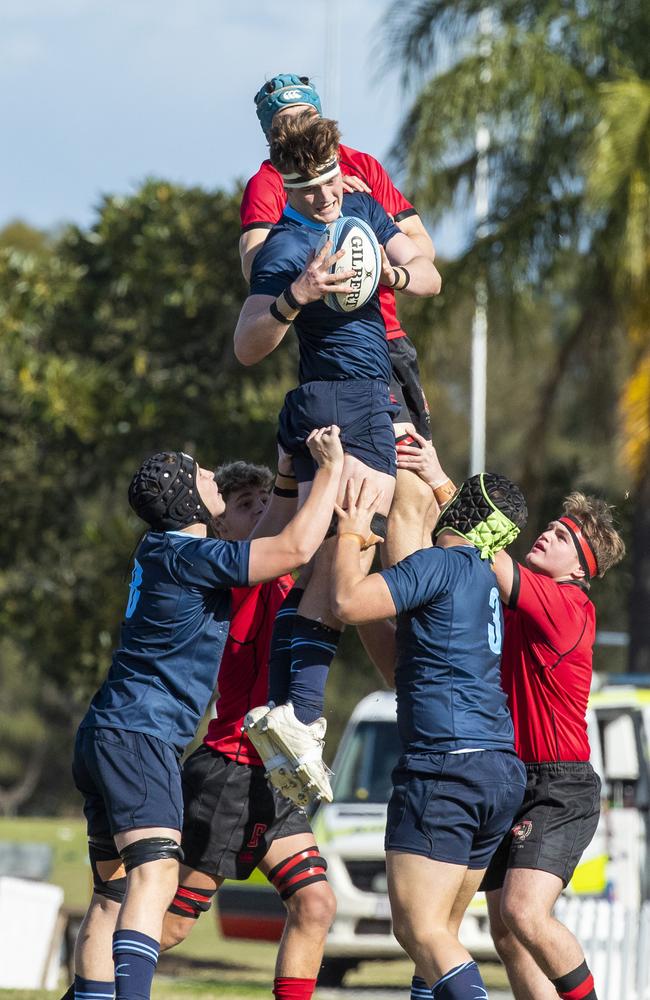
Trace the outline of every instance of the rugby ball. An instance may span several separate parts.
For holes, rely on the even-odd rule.
[[[354,217],[342,217],[329,224],[319,244],[319,251],[329,239],[332,243],[332,253],[344,250],[343,256],[330,268],[332,274],[352,270],[356,273],[347,283],[354,291],[345,294],[331,293],[325,296],[324,301],[333,310],[342,313],[351,312],[366,304],[377,289],[381,272],[381,255],[378,241],[373,230],[364,220]]]

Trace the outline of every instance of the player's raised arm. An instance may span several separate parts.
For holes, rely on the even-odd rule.
[[[318,466],[309,497],[295,516],[280,534],[272,537],[254,539],[250,544],[249,573],[249,585],[273,579],[309,562],[323,541],[331,521],[343,466],[343,451],[341,446],[338,427],[333,426],[313,431],[308,439],[309,449]]]
[[[250,535],[250,540],[278,535],[289,523],[296,512],[298,500],[298,490],[296,477],[294,473],[291,456],[287,454],[280,444],[278,444],[278,462],[276,478],[268,501],[262,514]]]
[[[381,494],[372,493],[365,480],[357,495],[352,480],[347,485],[344,507],[335,506],[338,517],[337,543],[332,584],[332,608],[337,618],[349,624],[361,624],[395,616],[396,612],[395,605],[389,589],[381,575],[376,573],[366,577],[360,563],[360,552],[376,540],[371,528],[371,520],[381,501]]]

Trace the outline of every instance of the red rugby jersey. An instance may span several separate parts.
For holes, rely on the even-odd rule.
[[[240,207],[242,232],[255,228],[270,228],[280,219],[286,204],[286,195],[280,175],[267,158],[257,172],[247,183]],[[388,174],[379,162],[368,154],[340,145],[339,149],[342,174],[357,176],[368,185],[375,200],[398,222],[417,213],[414,208],[394,185]],[[395,293],[385,286],[379,286],[380,307],[386,328],[387,339],[392,340],[406,335],[400,324],[396,310]]]
[[[590,755],[586,721],[586,712],[592,674],[592,655],[595,636],[595,609],[585,590],[575,583],[559,583],[515,563],[515,576],[510,606],[505,609],[505,631],[501,670],[503,687],[507,694],[514,725],[516,751],[524,763],[562,761],[587,761]]]
[[[268,695],[268,663],[275,615],[293,585],[292,576],[286,575],[269,582],[245,588],[232,588],[232,614],[229,632],[218,675],[217,717],[211,720],[203,742],[208,746],[241,763],[261,765],[261,759],[249,739],[242,731],[244,717],[250,708],[266,703]]]

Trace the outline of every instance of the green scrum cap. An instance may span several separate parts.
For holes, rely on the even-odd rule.
[[[519,487],[504,476],[490,473],[481,473],[471,477],[463,483],[449,502],[443,508],[434,530],[434,539],[445,529],[464,538],[477,548],[482,559],[493,559],[495,555],[513,541],[527,521],[527,508],[524,496]]]

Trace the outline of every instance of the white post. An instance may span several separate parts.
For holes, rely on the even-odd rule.
[[[477,282],[475,292],[475,307],[472,328],[471,363],[471,417],[469,474],[473,475],[485,470],[486,450],[487,355],[488,324],[487,319],[487,283],[482,275]],[[490,141],[490,133],[483,121],[479,118],[476,135],[477,164],[475,175],[475,208],[476,234],[479,239],[483,235],[489,209],[489,174],[488,153]],[[488,55],[491,47],[492,15],[490,8],[484,8],[479,17],[479,30],[481,37],[479,48],[481,55]],[[481,74],[481,83],[489,83],[490,75],[489,70],[485,69]]]

